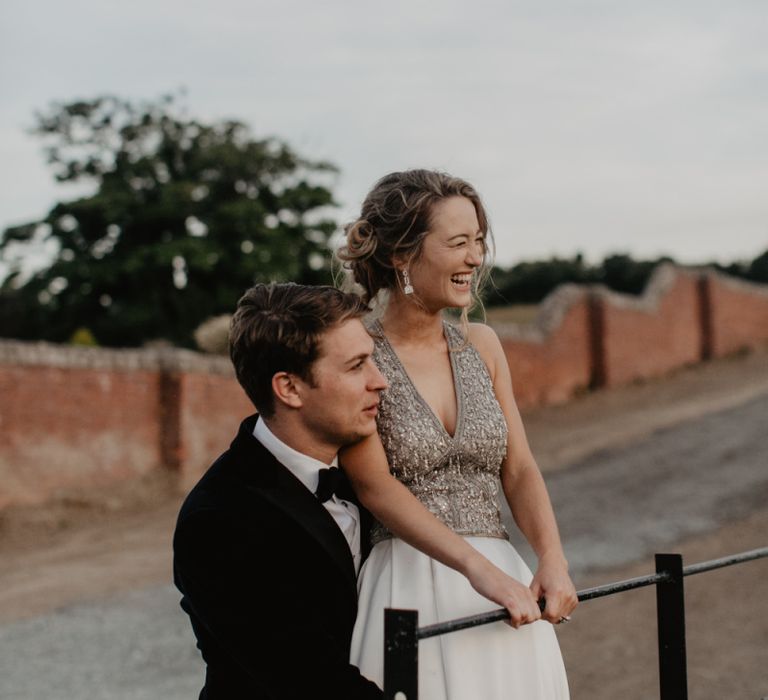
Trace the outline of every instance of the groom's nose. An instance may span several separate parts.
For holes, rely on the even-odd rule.
[[[388,386],[388,382],[376,365],[371,360],[370,364],[371,368],[371,372],[367,386],[370,391],[384,391]]]

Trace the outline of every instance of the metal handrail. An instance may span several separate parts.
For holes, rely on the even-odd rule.
[[[488,612],[455,619],[418,628],[416,632],[417,639],[423,639],[507,619],[510,615],[506,609],[501,608]],[[578,600],[581,602],[647,586],[653,585],[671,580],[669,573],[664,572],[624,580],[582,590],[577,592]],[[768,556],[768,547],[764,547],[737,554],[684,567],[683,576],[693,575]]]
[[[685,700],[687,696],[687,671],[685,633],[684,577],[761,558],[768,557],[768,546],[683,567],[681,554],[655,554],[656,573],[582,590],[577,593],[579,601],[590,600],[646,586],[656,585],[660,692],[661,700]],[[418,611],[387,609],[385,613],[385,632],[384,689],[387,700],[402,696],[414,700],[418,697],[417,671],[418,663],[418,642],[423,639],[503,620],[510,616],[505,608],[422,627],[418,627]]]

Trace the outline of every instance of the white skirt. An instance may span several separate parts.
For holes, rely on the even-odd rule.
[[[569,694],[563,661],[552,625],[544,620],[515,629],[502,621],[419,641],[419,699],[427,700],[567,700]],[[389,539],[376,544],[361,570],[358,582],[359,606],[351,647],[351,662],[359,667],[363,675],[383,687],[383,610],[388,607],[419,610],[419,627],[497,609],[501,607],[479,595],[463,575],[439,563],[398,539]],[[485,537],[466,537],[467,541],[502,570],[526,585],[530,584],[532,574],[513,546],[504,539]]]

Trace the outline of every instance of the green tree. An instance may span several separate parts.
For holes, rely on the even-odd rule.
[[[521,262],[508,269],[495,267],[492,274],[493,285],[491,285],[484,301],[490,306],[512,304],[524,304],[537,303],[560,284],[567,283],[587,284],[596,281],[596,273],[594,269],[585,264],[581,253],[571,259],[554,257],[543,261]]]
[[[642,293],[654,270],[657,266],[665,262],[674,262],[670,257],[663,257],[652,260],[639,261],[626,254],[616,254],[605,257],[598,271],[598,280],[611,289],[621,292],[638,295]]]
[[[246,125],[235,120],[206,124],[186,116],[174,96],[138,105],[108,95],[91,100],[52,105],[47,112],[36,115],[35,133],[46,141],[48,159],[59,182],[92,184],[94,194],[56,204],[44,219],[7,229],[0,241],[0,258],[11,270],[0,288],[0,327],[4,336],[65,341],[79,328],[86,327],[102,345],[136,345],[159,337],[183,345],[192,345],[192,331],[204,319],[232,310],[241,293],[256,281],[289,280],[304,283],[331,282],[328,241],[337,226],[328,213],[334,202],[327,182],[336,169],[329,163],[307,161],[278,139],[254,139]],[[29,277],[23,272],[22,260],[41,240],[55,243],[55,258]]]
[[[746,277],[752,281],[765,284],[768,283],[768,250],[767,250],[751,261]]]
[[[633,294],[642,293],[654,269],[663,262],[672,262],[671,258],[663,257],[653,260],[639,261],[626,254],[612,254],[596,265],[587,265],[580,253],[570,259],[554,257],[547,260],[519,263],[508,269],[494,268],[492,278],[494,283],[484,300],[488,306],[538,303],[559,285],[565,283],[588,284],[600,283],[616,291]]]

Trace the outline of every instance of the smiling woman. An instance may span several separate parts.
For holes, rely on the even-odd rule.
[[[529,448],[512,390],[510,372],[499,340],[490,328],[465,319],[487,262],[488,220],[479,196],[469,182],[441,173],[418,169],[382,177],[363,204],[360,218],[347,228],[347,245],[338,252],[368,302],[379,301],[388,292],[382,315],[368,327],[376,343],[373,358],[389,385],[381,394],[376,433],[342,452],[341,461],[360,499],[378,520],[371,532],[372,551],[360,572],[358,617],[352,642],[352,660],[368,678],[383,683],[383,609],[388,607],[418,609],[420,625],[480,613],[502,604],[508,610],[513,632],[502,624],[423,641],[419,646],[419,695],[434,700],[457,698],[563,700],[569,693],[561,655],[550,623],[565,622],[577,603],[546,488]],[[497,501],[500,482],[515,519],[539,558],[535,577],[509,542]],[[464,317],[461,329],[447,323],[441,314],[448,308],[460,308]]]
[[[429,289],[419,287],[417,291],[412,279],[413,275],[425,278],[433,274],[439,275],[442,284],[446,284],[445,275],[457,291],[468,292],[470,297],[456,298],[446,305],[461,308],[464,320],[468,310],[479,301],[477,294],[490,268],[490,254],[493,244],[488,218],[480,197],[471,185],[464,180],[428,170],[416,170],[390,174],[381,179],[366,198],[359,218],[346,227],[346,245],[340,249],[338,256],[355,281],[362,286],[364,301],[373,303],[381,290],[398,290],[411,296],[412,300],[424,305]],[[442,263],[452,267],[444,269],[432,269],[434,251]],[[476,251],[467,261],[464,254],[469,248]]]
[[[414,290],[419,289],[418,298],[426,309],[441,310],[446,307],[466,308],[471,302],[473,273],[483,265],[485,253],[485,232],[480,229],[476,211],[471,201],[461,196],[454,196],[435,203],[432,208],[430,235],[425,238],[419,254],[409,261],[405,259],[399,263],[402,276],[407,270]]]

